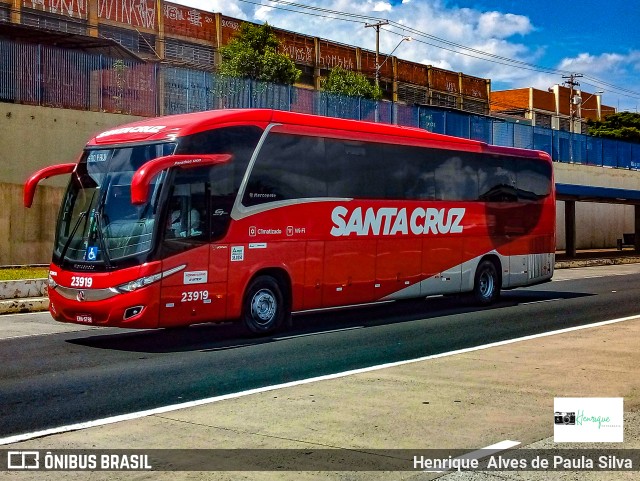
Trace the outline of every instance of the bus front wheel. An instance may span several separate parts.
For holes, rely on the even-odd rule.
[[[256,278],[251,282],[246,292],[243,307],[243,320],[244,324],[249,331],[254,334],[267,334],[276,330],[281,326],[285,318],[285,303],[282,289],[276,279],[270,276],[263,275]]]
[[[476,303],[483,305],[488,305],[492,303],[498,298],[500,291],[498,272],[494,263],[488,260],[484,260],[479,265],[476,271],[474,284],[473,297]]]

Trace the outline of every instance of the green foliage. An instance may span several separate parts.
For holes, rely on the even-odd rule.
[[[620,112],[614,114],[610,114],[600,121],[588,120],[589,135],[633,142],[640,142],[640,113]]]
[[[46,278],[48,277],[49,267],[4,267],[0,269],[0,281],[29,279]]]
[[[370,99],[378,100],[382,98],[382,92],[380,88],[370,83],[368,79],[363,74],[345,69],[339,66],[332,69],[328,77],[322,80],[322,88],[327,92],[341,95],[354,96],[358,96]]]
[[[221,74],[236,77],[248,77],[256,80],[290,85],[296,82],[301,75],[301,71],[296,68],[294,62],[285,55],[277,52],[279,41],[273,32],[273,28],[267,24],[261,25],[254,25],[247,23],[243,23],[239,33],[227,46],[221,48],[222,63],[219,70]]]

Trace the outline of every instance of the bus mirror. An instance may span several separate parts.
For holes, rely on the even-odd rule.
[[[25,207],[30,208],[32,204],[35,193],[35,190],[39,182],[47,178],[54,176],[71,173],[75,168],[77,164],[75,163],[69,163],[65,164],[60,164],[43,168],[32,174],[26,182],[24,187],[23,198],[23,203]]]
[[[232,156],[228,154],[206,154],[201,155],[171,155],[156,158],[146,163],[136,171],[132,179],[131,188],[131,200],[132,204],[142,204],[146,202],[148,198],[149,185],[154,177],[163,170],[171,168],[177,168],[186,169],[219,164],[228,162]]]

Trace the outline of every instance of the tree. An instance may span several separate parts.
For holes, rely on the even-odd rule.
[[[328,77],[322,80],[322,88],[327,92],[341,95],[354,96],[358,96],[370,99],[378,100],[382,98],[382,92],[380,88],[370,83],[368,79],[363,74],[345,69],[338,66],[332,69]]]
[[[247,23],[243,23],[237,36],[226,46],[220,49],[222,61],[219,71],[224,75],[236,77],[248,77],[260,81],[287,84],[292,84],[296,82],[301,74],[300,70],[295,67],[295,63],[287,56],[277,52],[279,41],[273,32],[273,28],[267,24],[261,25],[255,25]]]
[[[589,135],[633,142],[640,142],[640,113],[620,112],[608,115],[603,120],[597,121],[590,120],[587,122]]]

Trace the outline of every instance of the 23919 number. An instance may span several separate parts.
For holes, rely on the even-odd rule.
[[[209,299],[209,295],[208,291],[204,290],[202,291],[194,291],[182,292],[181,297],[181,302],[194,302],[202,300],[206,300]]]
[[[92,278],[88,277],[72,276],[71,281],[71,287],[84,287],[88,288],[92,286]]]

